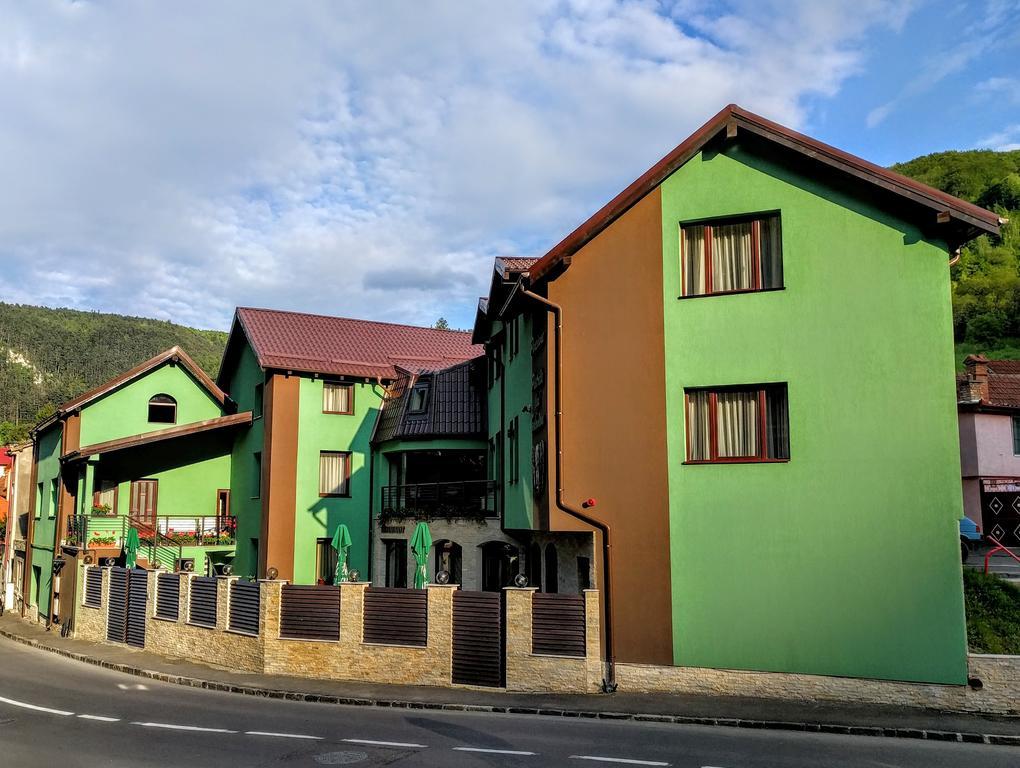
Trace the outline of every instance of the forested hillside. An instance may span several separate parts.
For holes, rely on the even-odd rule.
[[[993,358],[1020,358],[1020,151],[1003,152],[983,151],[951,151],[924,156],[892,167],[896,171],[997,212],[1010,220],[1003,228],[1001,238],[981,237],[964,247],[960,260],[953,268],[954,327],[959,357],[972,352],[982,352]]]
[[[53,407],[97,385],[172,346],[179,345],[211,375],[216,375],[226,337],[223,332],[198,330],[163,321],[118,315],[0,303],[0,445],[23,436],[26,428]]]

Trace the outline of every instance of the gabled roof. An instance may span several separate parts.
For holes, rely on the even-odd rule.
[[[371,378],[393,379],[397,377],[397,367],[416,370],[441,368],[479,356],[484,351],[471,343],[470,334],[466,332],[276,310],[240,307],[236,311],[231,341],[239,330],[245,334],[261,368]],[[219,381],[224,381],[226,351]]]
[[[955,224],[959,245],[983,232],[998,234],[1002,219],[994,213],[828,145],[731,104],[722,110],[543,256],[529,271],[532,279],[539,279],[558,266],[569,266],[570,257],[722,133],[732,137],[745,131],[784,147],[805,157],[912,202],[916,206],[929,211],[932,223],[938,220]]]
[[[143,376],[149,372],[167,363],[179,364],[187,370],[193,377],[222,407],[225,403],[226,395],[197,363],[178,346],[174,346],[91,390],[60,405],[53,415],[39,423],[32,431],[38,432],[58,420],[69,414],[79,410],[94,401]]]
[[[239,413],[207,420],[139,434],[81,447],[62,455],[62,461],[86,458],[90,456],[106,454],[126,449],[198,434],[234,427],[251,425],[254,416],[251,411]]]
[[[378,443],[397,438],[423,438],[444,437],[483,438],[485,433],[484,359],[476,359],[440,370],[422,372],[417,375],[410,371],[401,371],[400,376],[389,385],[379,415],[372,443]],[[418,383],[427,384],[429,388],[424,412],[414,414],[407,411],[411,391]]]

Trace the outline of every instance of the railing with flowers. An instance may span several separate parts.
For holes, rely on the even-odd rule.
[[[226,546],[235,544],[237,522],[235,516],[163,517],[156,518],[154,528],[161,536],[181,546]],[[140,531],[144,540],[146,534]]]
[[[236,516],[213,516],[181,517],[161,516],[148,520],[139,518],[78,515],[70,518],[65,543],[93,548],[123,548],[128,529],[133,527],[138,530],[140,542],[144,547],[163,546],[228,546],[236,543]]]

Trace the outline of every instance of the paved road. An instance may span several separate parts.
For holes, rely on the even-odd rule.
[[[563,719],[536,716],[363,708],[261,699],[157,683],[76,662],[0,639],[0,765],[5,768],[130,766],[134,768],[183,766],[198,768],[343,765],[378,766],[567,766],[575,768],[622,768],[628,765],[730,768],[812,767],[994,768],[1020,765],[1020,750],[1008,747],[724,728]]]

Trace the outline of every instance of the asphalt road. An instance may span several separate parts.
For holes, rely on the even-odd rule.
[[[264,699],[162,684],[94,667],[0,639],[0,768],[130,766],[134,768],[180,766],[199,768],[342,765],[381,766],[567,766],[589,768],[635,765],[729,768],[844,766],[933,768],[970,766],[1014,768],[1020,764],[1020,750],[1008,747],[855,736],[552,718],[537,716],[350,707]]]

